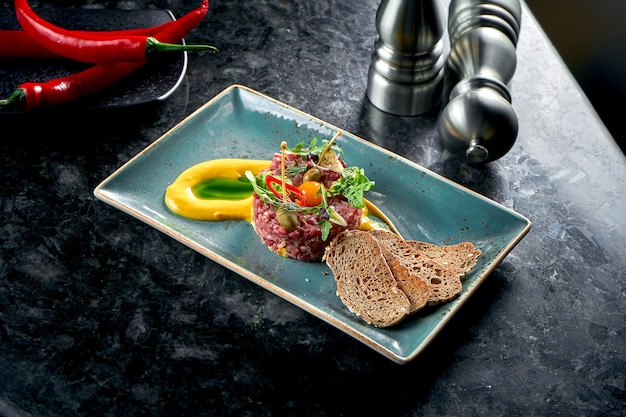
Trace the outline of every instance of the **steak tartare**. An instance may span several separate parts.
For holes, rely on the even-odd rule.
[[[324,141],[318,148],[315,138],[306,149],[302,144],[287,151],[284,141],[281,152],[274,155],[271,165],[257,176],[247,175],[255,190],[253,197],[253,222],[256,233],[269,248],[280,255],[308,262],[321,260],[325,249],[333,238],[342,231],[350,229],[359,229],[364,205],[363,192],[373,188],[374,183],[365,177],[362,169],[355,167],[347,167],[341,156],[341,150],[332,144],[334,138],[330,141]]]

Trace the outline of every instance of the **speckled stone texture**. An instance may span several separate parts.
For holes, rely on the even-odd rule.
[[[208,17],[186,40],[220,46],[220,54],[190,54],[187,74],[180,88],[162,104],[93,113],[69,112],[0,118],[0,416],[318,416],[383,415],[396,416],[619,416],[626,408],[626,259],[626,161],[525,7],[518,51],[518,67],[510,87],[520,124],[519,140],[507,156],[486,166],[469,166],[443,152],[436,127],[438,112],[408,119],[381,113],[365,100],[366,76],[375,34],[376,1],[213,0]],[[93,189],[107,176],[220,91],[232,84],[244,84],[402,155],[529,217],[534,227],[420,356],[407,365],[397,365],[337,330],[186,247],[94,198]],[[36,6],[136,9],[171,9],[177,17],[198,5],[199,1],[33,2]]]

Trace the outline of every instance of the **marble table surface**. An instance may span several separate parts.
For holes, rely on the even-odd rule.
[[[190,53],[186,74],[179,88],[162,103],[96,112],[75,110],[29,115],[0,115],[0,416],[333,416],[366,415],[407,416],[541,415],[619,416],[626,410],[626,160],[524,4],[517,70],[509,86],[521,128],[515,146],[505,157],[484,166],[467,165],[444,152],[437,129],[438,108],[423,116],[397,117],[375,110],[364,97],[374,37],[377,1],[213,0],[207,18],[186,38],[188,42],[219,45],[220,54]],[[94,198],[93,191],[102,180],[222,90],[233,84],[243,84],[401,155],[528,217],[534,226],[425,350],[408,364],[398,365],[329,325],[139,221]],[[67,1],[31,2],[42,8],[170,9],[176,17],[197,6],[198,1]],[[0,8],[10,9],[13,2],[3,2]]]

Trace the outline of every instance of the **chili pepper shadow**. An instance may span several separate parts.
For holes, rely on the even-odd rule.
[[[102,143],[114,141],[120,145],[157,137],[171,127],[160,125],[164,120],[182,119],[186,106],[166,101],[153,101],[142,105],[75,112],[67,108],[29,114],[0,115],[0,147],[7,149],[18,149],[46,148],[52,151],[61,151],[71,149],[75,151],[91,151],[93,147]],[[179,112],[181,116],[165,116]],[[154,128],[155,134],[145,133]]]

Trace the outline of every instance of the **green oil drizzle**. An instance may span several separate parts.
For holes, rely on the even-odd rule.
[[[200,199],[240,200],[247,198],[252,194],[253,188],[249,180],[245,177],[236,178],[218,177],[214,177],[210,178],[204,179],[192,186],[192,191],[195,196]]]

